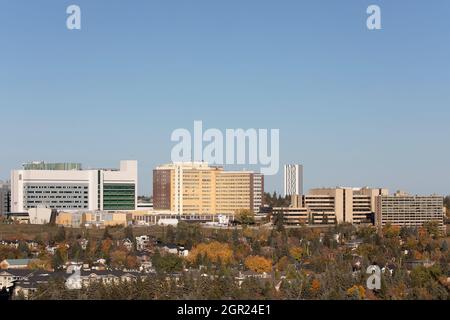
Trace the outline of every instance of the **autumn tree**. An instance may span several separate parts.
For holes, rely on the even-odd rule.
[[[238,223],[243,225],[247,225],[254,224],[255,222],[254,214],[252,210],[246,209],[241,209],[236,211],[235,220]]]
[[[63,244],[59,246],[58,247],[56,250],[52,260],[52,266],[54,269],[58,269],[62,267],[68,260],[68,250],[65,244]]]
[[[365,299],[366,295],[366,291],[364,287],[360,285],[355,285],[348,289],[347,289],[346,293],[349,298],[349,299],[356,300],[360,300]]]
[[[103,234],[103,240],[109,239],[111,240],[113,238],[109,231],[110,227],[108,226],[106,226]]]
[[[250,256],[246,258],[244,263],[246,267],[250,270],[258,273],[262,273],[266,272],[267,273],[271,271],[272,269],[272,261],[268,259],[261,256]]]
[[[300,261],[304,253],[304,251],[302,247],[296,246],[295,247],[291,247],[289,250],[289,252],[292,258],[293,258],[297,261]]]
[[[102,240],[101,243],[101,247],[100,247],[102,258],[106,259],[109,258],[110,254],[110,252],[112,249],[112,240],[109,238],[105,238],[105,240]]]
[[[201,243],[193,247],[188,257],[188,261],[192,263],[196,261],[197,257],[200,255],[205,255],[211,262],[216,263],[220,257],[221,263],[228,264],[232,262],[233,252],[230,247],[229,243],[222,243],[214,241],[210,243]]]
[[[127,251],[122,249],[117,249],[113,251],[112,251],[110,256],[111,262],[111,266],[115,268],[121,269],[125,267],[127,263]]]
[[[429,221],[425,223],[424,224],[423,226],[427,232],[431,237],[436,238],[439,236],[439,224],[435,221]]]
[[[321,283],[319,279],[315,278],[311,281],[311,285],[310,289],[313,296],[314,297],[316,297],[319,293],[321,289]]]
[[[279,259],[276,265],[276,270],[279,271],[285,271],[287,268],[289,264],[289,258],[287,256],[283,256],[283,257]]]
[[[400,234],[400,227],[393,225],[388,224],[384,226],[382,230],[383,234],[386,238],[395,238],[399,236]]]
[[[43,270],[52,271],[52,260],[50,257],[46,257],[44,258],[34,259],[30,261],[27,267],[28,269],[35,270]]]

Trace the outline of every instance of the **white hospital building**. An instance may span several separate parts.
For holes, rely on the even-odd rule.
[[[120,161],[120,169],[93,169],[83,170],[80,164],[74,163],[54,163],[34,162],[23,165],[23,170],[13,170],[11,174],[11,212],[25,212],[30,209],[42,207],[66,211],[95,210],[136,210],[137,202],[137,188],[138,178],[137,161],[133,160]]]

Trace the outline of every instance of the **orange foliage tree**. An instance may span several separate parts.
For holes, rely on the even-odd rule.
[[[272,270],[272,261],[266,258],[259,256],[250,256],[245,259],[245,266],[250,270],[258,273],[269,272]]]
[[[364,299],[366,296],[366,291],[364,287],[360,285],[355,285],[353,286],[347,290],[347,296],[348,296],[355,299]]]
[[[127,252],[123,250],[118,249],[111,252],[111,265],[114,267],[118,268],[122,268],[126,266],[127,262]]]
[[[290,254],[295,260],[300,261],[303,255],[303,248],[297,246],[289,249],[289,252]]]
[[[395,238],[399,236],[400,234],[400,227],[396,225],[392,225],[388,224],[384,226],[382,231],[384,236],[388,238]]]
[[[193,262],[197,259],[197,256],[202,256],[206,255],[209,260],[213,262],[217,262],[220,259],[222,263],[228,264],[232,262],[233,252],[229,244],[225,243],[221,243],[216,241],[209,243],[201,243],[194,247],[193,248],[187,257],[188,261]]]
[[[320,281],[316,278],[312,280],[311,285],[311,291],[314,293],[312,294],[317,294],[320,290],[321,289],[321,285]]]
[[[110,239],[106,239],[101,242],[101,252],[104,258],[108,257],[112,248],[112,240]]]

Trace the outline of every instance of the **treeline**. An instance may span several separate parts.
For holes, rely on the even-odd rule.
[[[291,201],[290,196],[283,197],[275,192],[272,193],[274,194],[267,193],[265,192],[263,196],[263,204],[266,205],[273,207],[285,207],[290,205]]]
[[[250,228],[220,229],[204,228],[195,224],[179,223],[178,227],[158,227],[153,238],[163,244],[175,244],[189,249],[189,255],[184,257],[159,251],[156,245],[150,257],[157,274],[148,274],[148,279],[132,283],[120,283],[113,285],[98,284],[91,288],[78,291],[67,291],[62,283],[55,281],[41,287],[34,298],[39,299],[193,299],[449,299],[450,255],[447,238],[441,236],[437,223],[428,223],[419,228],[401,228],[389,225],[380,230],[373,227],[356,227],[350,224],[341,224],[325,229],[304,227],[287,229],[277,217],[274,228]],[[136,267],[135,248],[128,250],[112,238],[113,229],[108,228],[103,231],[102,239],[90,240],[85,249],[81,247],[80,235],[61,228],[52,238],[59,241],[54,255],[50,255],[41,246],[39,256],[40,263],[36,268],[57,268],[69,260],[92,262],[99,258],[105,259],[110,267],[132,269]],[[366,267],[374,264],[386,269],[382,276],[381,290],[372,291],[366,289]],[[123,236],[134,239],[133,228],[121,230]],[[27,250],[24,243],[15,253],[26,254]],[[359,240],[357,248],[348,245],[355,240]],[[243,278],[240,273],[254,272]]]

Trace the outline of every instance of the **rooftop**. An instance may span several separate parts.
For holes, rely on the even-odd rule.
[[[5,261],[10,265],[15,265],[13,266],[22,265],[29,265],[27,264],[33,260],[34,259],[7,259],[3,260]]]

